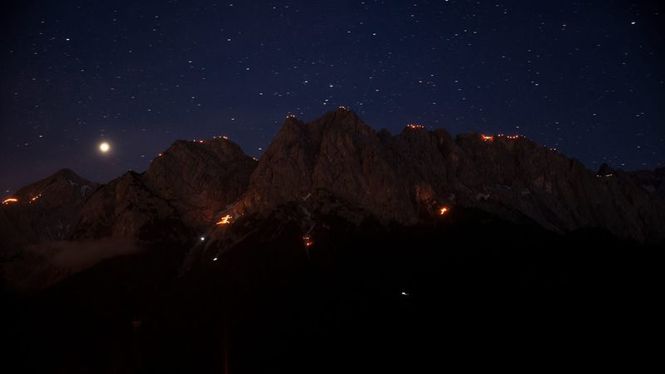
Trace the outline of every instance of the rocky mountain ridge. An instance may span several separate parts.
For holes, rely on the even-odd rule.
[[[604,229],[619,237],[641,241],[660,240],[665,237],[665,204],[662,196],[662,172],[620,172],[604,167],[597,173],[591,172],[579,162],[518,135],[463,134],[454,138],[443,129],[430,131],[420,124],[408,124],[401,133],[392,136],[387,130],[375,131],[350,110],[341,107],[307,124],[290,115],[258,163],[225,137],[216,137],[210,140],[178,141],[154,160],[145,173],[128,173],[104,185],[98,185],[84,180],[70,171],[62,171],[44,180],[20,190],[5,202],[0,213],[0,225],[5,235],[33,238],[33,243],[45,240],[115,237],[148,240],[155,239],[186,242],[201,232],[214,232],[220,228],[216,223],[231,222],[242,216],[265,217],[284,204],[298,204],[307,212],[340,213],[350,221],[360,222],[368,216],[388,224],[417,225],[458,207],[479,209],[518,222],[532,222],[552,231],[563,233],[586,228]],[[58,234],[35,234],[15,227],[37,223],[36,218],[23,218],[15,212],[27,210],[32,198],[50,206],[40,217],[52,223],[54,217],[66,213]],[[45,185],[72,187],[64,195],[47,193]],[[40,229],[52,233],[52,226],[39,224]]]
[[[289,117],[260,160],[250,180],[249,188],[232,210],[235,215],[268,213],[283,203],[296,201],[307,206],[315,206],[319,195],[331,194],[385,222],[413,225],[439,214],[442,207],[452,208],[457,206],[478,208],[507,218],[530,220],[550,230],[563,233],[585,228],[602,228],[620,237],[641,241],[663,239],[665,220],[663,201],[658,194],[642,187],[629,174],[619,173],[596,174],[588,170],[579,162],[518,135],[463,134],[453,138],[444,130],[427,131],[422,125],[412,124],[394,136],[385,131],[375,132],[354,113],[345,108],[341,108],[307,124]]]

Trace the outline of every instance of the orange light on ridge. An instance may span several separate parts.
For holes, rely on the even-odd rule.
[[[7,198],[3,200],[2,204],[5,205],[16,203],[18,202],[18,199],[16,198]]]
[[[216,225],[226,225],[231,223],[232,216],[228,214],[222,217],[221,217],[220,221],[217,222]]]

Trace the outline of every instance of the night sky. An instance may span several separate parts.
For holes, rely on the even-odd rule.
[[[67,166],[88,179],[104,183],[130,169],[143,172],[153,157],[177,139],[199,139],[226,134],[252,156],[260,156],[289,111],[308,121],[343,104],[360,114],[369,125],[398,133],[407,123],[416,122],[451,132],[519,133],[576,158],[594,170],[603,162],[625,169],[654,168],[665,164],[665,7],[657,1],[342,1],[249,1],[227,2],[195,1],[20,1],[4,5],[1,16],[0,105],[0,188],[9,192]],[[105,155],[97,147],[104,140],[112,145]]]

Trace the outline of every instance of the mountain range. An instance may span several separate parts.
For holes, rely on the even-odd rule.
[[[394,294],[404,298],[416,292],[437,294],[434,286],[444,279],[498,300],[491,290],[538,289],[587,289],[596,275],[619,289],[629,284],[651,281],[636,276],[626,284],[615,280],[608,269],[631,264],[629,274],[652,274],[640,268],[638,256],[652,256],[665,241],[665,170],[626,172],[604,165],[595,173],[577,161],[517,134],[464,134],[454,137],[442,129],[430,130],[421,124],[409,124],[398,134],[374,130],[348,108],[341,107],[307,124],[289,114],[269,147],[257,161],[226,137],[189,141],[179,140],[154,159],[144,173],[128,172],[105,184],[91,182],[66,169],[4,197],[0,212],[0,257],[4,290],[18,299],[37,297],[41,306],[72,308],[81,295],[103,295],[93,314],[112,326],[122,319],[134,332],[149,320],[154,324],[168,320],[167,326],[190,326],[173,334],[204,336],[210,332],[191,326],[191,320],[218,321],[207,311],[214,310],[236,322],[225,310],[233,299],[237,309],[249,313],[241,336],[266,338],[266,333],[253,323],[298,325],[304,321],[318,327],[322,322],[279,312],[266,316],[260,313],[257,299],[275,311],[284,300],[275,301],[267,290],[286,292],[294,310],[302,306],[327,309],[331,294],[345,306],[358,307],[358,299],[375,293],[372,309],[388,305]],[[237,339],[237,362],[252,365],[251,352],[269,352],[275,348]],[[40,313],[31,307],[19,308],[23,321],[33,321]],[[473,306],[466,292],[450,291]],[[286,332],[278,329],[269,334],[272,340]],[[121,367],[139,365],[133,358]],[[220,293],[226,295],[225,301],[214,301]],[[69,320],[74,313],[53,320]],[[110,339],[127,342],[128,337]],[[603,268],[591,264],[612,264]]]
[[[519,135],[464,134],[453,138],[443,129],[428,131],[423,125],[409,124],[398,135],[373,130],[352,111],[342,107],[308,124],[290,115],[259,161],[245,154],[240,147],[223,136],[207,140],[178,141],[152,161],[144,173],[129,172],[105,184],[91,183],[67,168],[6,196],[0,214],[0,229],[4,236],[2,252],[6,253],[25,245],[57,240],[118,238],[144,240],[169,240],[187,242],[195,233],[215,232],[216,223],[227,214],[232,221],[244,216],[265,216],[287,203],[296,203],[308,212],[338,213],[357,224],[370,216],[386,224],[414,225],[434,220],[441,209],[476,208],[515,222],[530,222],[557,233],[565,233],[588,228],[603,229],[618,237],[642,242],[663,240],[665,236],[665,170],[625,172],[602,166],[596,174],[577,161]]]

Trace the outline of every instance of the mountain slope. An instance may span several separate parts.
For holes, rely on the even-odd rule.
[[[16,288],[38,288],[45,287],[107,259],[128,254],[135,254],[156,246],[169,246],[178,257],[213,224],[218,213],[245,191],[256,161],[245,155],[238,146],[224,138],[216,138],[208,141],[177,141],[153,162],[145,173],[129,172],[103,185],[96,185],[84,180],[68,170],[60,171],[53,176],[21,189],[7,200],[0,210],[0,233],[3,237],[1,279]]]
[[[3,238],[0,249],[3,253],[12,252],[22,246],[48,240],[62,240],[70,236],[78,219],[79,213],[87,197],[97,188],[97,184],[84,179],[69,169],[63,169],[50,176],[20,189],[14,195],[6,196],[0,210],[0,232]]]
[[[443,129],[431,132],[418,125],[410,125],[395,137],[385,132],[375,132],[351,111],[341,108],[307,124],[293,118],[288,118],[252,174],[248,190],[232,210],[235,215],[267,213],[285,202],[299,202],[309,209],[329,209],[320,197],[332,195],[384,222],[396,222],[409,225],[432,218],[442,206],[455,205],[478,208],[513,219],[527,218],[553,231],[568,232],[584,228],[602,228],[619,236],[639,240],[657,240],[665,237],[665,212],[663,201],[639,186],[631,178],[598,177],[578,162],[520,136],[488,136],[477,134],[460,135],[454,140]]]
[[[228,205],[236,201],[246,189],[249,182],[249,177],[258,162],[245,154],[239,146],[223,137],[217,137],[209,140],[191,141],[177,141],[159,157],[154,160],[142,178],[146,186],[175,207],[185,225],[198,230],[203,230],[214,222],[218,213]]]
[[[104,237],[133,238],[145,241],[162,241],[189,242],[196,233],[203,232],[214,223],[218,213],[235,200],[246,190],[250,175],[257,161],[245,155],[237,145],[224,138],[216,138],[208,141],[178,141],[153,161],[147,171],[141,174],[130,172],[101,187],[86,203],[75,233],[75,238],[99,238]]]
[[[110,237],[116,238],[153,240],[180,241],[186,238],[185,229],[174,208],[144,185],[140,174],[129,172],[122,176],[100,187],[86,202],[82,209],[80,219],[73,234],[73,239],[88,239]]]
[[[410,209],[405,191],[399,177],[390,162],[389,154],[374,131],[366,125],[351,111],[339,110],[328,114],[310,124],[305,124],[293,118],[288,118],[279,132],[260,160],[256,170],[252,175],[248,191],[241,200],[240,207],[251,211],[266,212],[286,202],[305,200],[315,202],[319,194],[331,194],[356,206],[374,213],[381,218],[398,218],[401,211]],[[409,222],[408,218],[400,221]]]

